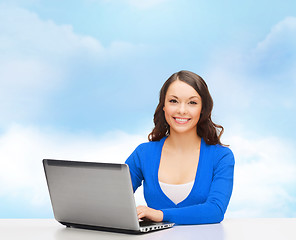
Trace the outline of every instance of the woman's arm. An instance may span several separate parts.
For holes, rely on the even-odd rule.
[[[129,157],[126,161],[125,163],[128,164],[130,172],[132,184],[133,186],[133,191],[135,192],[138,187],[141,186],[143,180],[143,176],[140,163],[141,165],[139,154],[139,150],[140,152],[139,145]]]

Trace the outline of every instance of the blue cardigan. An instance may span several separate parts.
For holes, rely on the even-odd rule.
[[[181,202],[176,204],[169,199],[162,191],[159,184],[158,176],[158,172],[162,149],[166,137],[158,141],[149,142],[139,145],[126,161],[129,166],[134,193],[143,182],[144,192],[144,196],[147,203],[148,207],[163,211],[164,216],[163,221],[173,222],[177,224],[200,224],[217,223],[222,221],[232,193],[233,184],[234,158],[232,151],[228,148],[220,145],[207,145],[202,138],[201,142],[199,162],[193,187],[189,195]]]

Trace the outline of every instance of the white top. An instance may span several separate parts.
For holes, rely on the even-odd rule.
[[[162,190],[168,198],[176,204],[180,203],[181,202],[185,199],[186,199],[190,192],[194,184],[194,181],[191,182],[183,184],[169,184],[161,182],[159,182],[160,186]]]

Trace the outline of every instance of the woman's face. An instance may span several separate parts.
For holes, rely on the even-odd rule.
[[[202,99],[193,87],[182,81],[176,80],[170,85],[168,89],[165,97],[165,101],[163,109],[165,114],[165,118],[170,127],[170,134],[174,133],[187,133],[192,131],[196,131],[197,124],[199,120],[202,107]]]

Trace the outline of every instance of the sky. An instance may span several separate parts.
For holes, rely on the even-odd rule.
[[[202,76],[207,83],[214,101],[213,120],[226,129],[221,141],[229,145],[236,158],[233,194],[226,214],[228,218],[253,217],[296,217],[296,142],[295,138],[296,96],[296,6],[295,0],[279,1],[252,0],[240,2],[232,0],[221,1],[185,0],[80,0],[76,1],[0,0],[0,218],[49,218],[53,217],[42,165],[42,158],[50,158],[123,163],[136,147],[147,140],[147,136],[153,128],[153,115],[158,102],[160,87],[170,75],[181,70],[190,70]],[[141,189],[135,193],[137,203],[141,205],[144,201]]]

